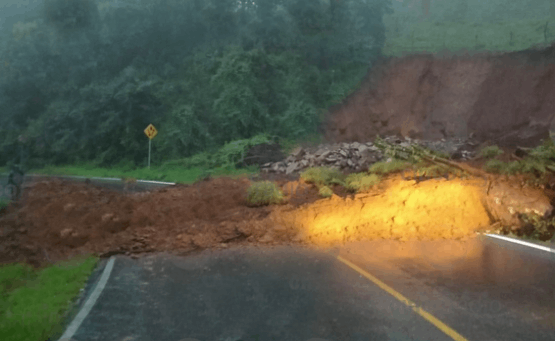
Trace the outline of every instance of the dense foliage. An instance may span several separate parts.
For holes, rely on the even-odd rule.
[[[382,15],[390,10],[390,0],[261,0],[255,3],[232,0],[128,0],[115,3],[90,0],[45,0],[43,6],[27,19],[0,33],[0,165],[16,159],[25,151],[27,166],[93,161],[107,166],[127,160],[140,166],[146,162],[147,140],[142,130],[152,122],[161,132],[153,142],[154,162],[186,157],[205,150],[215,150],[233,140],[247,139],[259,134],[292,138],[315,132],[323,112],[328,106],[340,100],[354,88],[380,53],[385,37]]]

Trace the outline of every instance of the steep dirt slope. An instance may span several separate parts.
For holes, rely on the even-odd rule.
[[[465,137],[473,133],[480,140],[507,146],[530,146],[549,136],[549,127],[554,122],[555,108],[555,43],[547,48],[500,54],[470,54],[415,55],[385,60],[371,70],[361,88],[349,97],[341,104],[330,109],[327,122],[322,126],[327,139],[336,142],[362,141],[371,139],[376,135],[397,134],[413,138],[434,139],[449,137]]]

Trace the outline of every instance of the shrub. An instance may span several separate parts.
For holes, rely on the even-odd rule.
[[[333,168],[321,167],[311,167],[301,173],[300,177],[307,182],[315,184],[318,186],[329,186],[335,184],[340,185],[344,185],[345,175],[338,170]]]
[[[369,175],[364,173],[355,173],[349,175],[346,180],[346,187],[348,191],[355,192],[364,191],[371,188],[380,182],[380,177],[374,173]]]
[[[529,151],[529,155],[532,157],[539,159],[555,161],[555,143],[554,141],[550,139],[546,139],[543,144]]]
[[[479,156],[485,158],[490,159],[504,153],[498,146],[494,145],[493,146],[489,146],[482,148],[479,152]]]
[[[521,162],[517,161],[511,161],[505,165],[504,172],[506,174],[512,175],[517,173],[522,172],[523,166]]]
[[[319,195],[325,198],[331,197],[333,195],[333,191],[327,186],[322,186],[319,190]]]
[[[400,171],[409,167],[412,163],[400,160],[394,159],[389,162],[384,161],[375,163],[370,166],[369,171],[370,173],[383,174],[383,175]]]
[[[247,193],[247,202],[251,205],[255,206],[259,206],[273,204],[280,204],[283,200],[283,194],[280,190],[275,183],[268,181],[261,181],[259,182],[255,182],[248,188]]]
[[[506,164],[503,162],[499,160],[495,159],[490,159],[485,163],[483,167],[485,171],[493,173],[502,173],[505,168],[506,168]]]
[[[1,211],[6,208],[8,207],[10,202],[9,201],[4,199],[0,199],[0,211]]]
[[[545,218],[537,214],[523,214],[519,216],[521,220],[525,225],[527,225],[533,228],[529,230],[529,236],[535,239],[544,240],[544,241],[552,238],[555,225],[555,217]]]

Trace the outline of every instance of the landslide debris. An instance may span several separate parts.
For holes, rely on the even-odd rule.
[[[422,54],[384,60],[370,71],[359,89],[340,104],[330,108],[327,119],[322,128],[327,141],[339,142],[366,141],[376,136],[394,135],[429,140],[464,138],[473,134],[479,142],[489,141],[500,146],[535,146],[542,139],[549,138],[549,131],[555,129],[555,43],[548,47],[508,53],[458,54],[444,55]]]

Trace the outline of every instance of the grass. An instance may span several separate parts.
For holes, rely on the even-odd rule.
[[[332,168],[324,167],[312,167],[307,169],[300,174],[300,177],[308,183],[313,183],[319,187],[324,186],[330,186],[335,184],[344,186],[346,177],[340,170]]]
[[[260,206],[267,205],[283,203],[282,202],[284,198],[283,194],[280,190],[275,183],[268,181],[261,181],[259,182],[255,182],[248,188],[247,193],[247,202],[252,206]]]
[[[332,196],[333,195],[333,191],[327,186],[322,186],[319,190],[319,194],[321,197],[328,198]]]
[[[383,161],[377,162],[371,165],[369,169],[369,173],[379,174],[383,175],[400,171],[409,168],[412,164],[408,162],[400,160],[394,159],[389,162]]]
[[[381,179],[377,174],[353,173],[348,176],[346,180],[346,189],[351,192],[356,192],[365,191],[373,187],[379,183]]]
[[[91,257],[59,263],[43,269],[36,270],[27,265],[19,264],[0,266],[0,333],[3,341],[18,341],[22,340],[35,341],[43,341],[52,336],[61,334],[64,315],[69,308],[73,299],[77,297],[80,290],[85,284],[97,263],[97,258]]]
[[[504,153],[502,149],[495,145],[491,145],[493,146],[487,146],[481,149],[478,154],[480,157],[487,158],[493,158],[497,156],[501,155]]]
[[[396,14],[384,16],[384,22],[386,26],[386,42],[383,53],[389,56],[401,56],[406,52],[415,51],[424,51],[430,53],[436,53],[446,49],[455,52],[465,49],[469,51],[513,51],[524,50],[539,44],[546,44],[543,31],[545,23],[549,21],[548,27],[547,44],[555,39],[555,17],[548,17],[531,19],[513,20],[502,22],[483,22],[478,24],[471,22],[458,23],[454,22],[432,22],[428,21],[409,23],[412,19],[407,20]],[[400,28],[403,32],[395,33],[396,19],[400,19]],[[511,32],[514,34],[511,43]]]
[[[104,168],[88,165],[69,165],[67,166],[48,166],[41,169],[32,170],[28,173],[47,175],[68,175],[92,177],[101,177],[130,178],[171,182],[182,183],[192,183],[208,175],[215,177],[222,176],[229,176],[233,177],[237,176],[254,174],[258,173],[258,167],[251,167],[239,169],[222,167],[211,169],[201,167],[183,168],[173,165],[154,166],[149,169]]]

